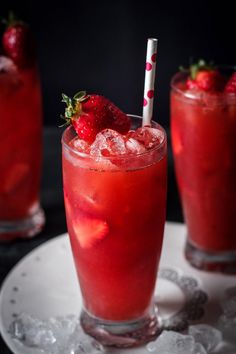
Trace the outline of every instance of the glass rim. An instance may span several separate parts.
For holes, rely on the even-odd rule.
[[[148,150],[144,152],[136,154],[132,154],[116,155],[107,156],[91,155],[87,153],[79,151],[72,147],[68,145],[69,144],[65,141],[65,137],[66,133],[70,130],[73,130],[75,133],[73,126],[71,125],[68,127],[63,131],[61,140],[62,146],[64,146],[70,151],[81,158],[96,159],[101,159],[106,161],[109,160],[121,159],[123,160],[127,159],[128,160],[149,155],[149,154],[157,151],[162,149],[165,145],[167,140],[167,135],[165,129],[158,123],[152,120],[151,123],[155,125],[160,129],[163,134],[163,139],[159,144]],[[127,114],[130,118],[134,118],[142,120],[141,116],[131,114]]]
[[[186,92],[176,86],[176,83],[178,79],[183,78],[189,74],[189,70],[185,70],[187,71],[179,71],[174,74],[171,79],[170,84],[171,89],[178,93],[187,98],[198,100],[199,100],[199,96],[197,95],[193,92]],[[231,97],[236,99],[236,95],[234,93],[218,92],[216,94],[204,91],[202,94],[205,96],[208,96],[213,98],[218,97],[218,98]],[[234,65],[219,65],[216,67],[222,70],[231,70],[232,72],[236,71],[236,66]]]

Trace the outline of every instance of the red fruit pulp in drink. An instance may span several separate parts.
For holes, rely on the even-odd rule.
[[[205,251],[229,251],[236,250],[236,159],[236,97],[221,93],[215,94],[187,91],[183,74],[179,74],[173,82],[171,97],[171,126],[172,144],[178,185],[182,201],[184,216],[187,224],[189,240],[195,246]]]
[[[1,173],[0,194],[0,221],[17,221],[28,217],[34,212],[38,205],[41,162],[42,134],[42,111],[40,85],[39,81],[37,68],[34,66],[21,70],[15,67],[13,63],[8,59],[4,57],[0,57],[3,65],[0,69],[0,115],[1,119],[0,140],[0,169]]]
[[[162,244],[165,216],[166,194],[166,141],[164,141],[164,149],[147,163],[150,154],[139,156],[133,156],[130,161],[140,159],[140,168],[131,169],[127,162],[125,168],[121,167],[120,161],[114,169],[107,163],[110,159],[103,159],[94,166],[94,157],[83,158],[86,162],[86,166],[81,163],[81,159],[73,151],[63,146],[63,174],[65,203],[68,229],[85,308],[92,315],[106,320],[121,321],[126,321],[140,318],[146,314],[150,306],[152,299]]]

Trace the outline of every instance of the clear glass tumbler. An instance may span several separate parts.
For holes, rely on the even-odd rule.
[[[64,198],[65,203],[67,223],[74,259],[83,299],[83,307],[81,315],[81,323],[85,331],[96,338],[105,345],[124,347],[134,346],[152,339],[159,333],[159,327],[156,311],[153,301],[153,295],[161,252],[164,228],[166,203],[167,165],[167,146],[166,135],[163,128],[153,122],[153,125],[159,129],[163,137],[162,142],[157,146],[144,153],[137,155],[121,155],[109,157],[90,156],[72,149],[69,143],[75,136],[72,126],[65,130],[62,141]],[[131,116],[133,129],[140,127],[142,121],[139,117]]]
[[[185,252],[186,259],[196,268],[213,271],[236,273],[236,151],[236,98],[235,94],[220,93],[194,92],[187,90],[185,83],[189,73],[177,73],[171,81],[171,134],[177,180],[182,203],[184,216],[187,226],[188,234]],[[226,75],[230,73],[230,68],[223,68]]]
[[[32,237],[39,232],[44,224],[44,214],[40,206],[39,197],[42,155],[42,108],[40,84],[37,65],[33,63],[30,67],[24,68],[18,68],[8,57],[0,56],[0,118],[1,122],[0,135],[0,235],[0,241],[8,241],[18,238],[25,238]]]

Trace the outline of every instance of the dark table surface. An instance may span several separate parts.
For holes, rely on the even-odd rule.
[[[48,127],[44,129],[44,150],[43,171],[41,193],[41,202],[46,215],[46,224],[42,232],[36,237],[30,240],[21,240],[8,243],[0,244],[0,285],[2,285],[4,279],[15,264],[23,257],[33,249],[42,243],[62,233],[66,232],[66,225],[63,201],[61,167],[61,145],[60,141],[62,132],[59,128]],[[178,221],[182,222],[182,214],[176,186],[173,165],[173,160],[169,142],[168,155],[168,185],[167,208],[167,221]],[[0,337],[0,354],[9,354],[11,352]]]

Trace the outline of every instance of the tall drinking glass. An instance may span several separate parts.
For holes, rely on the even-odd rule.
[[[81,153],[71,147],[70,143],[75,136],[72,126],[65,130],[62,141],[64,196],[68,229],[75,263],[83,299],[83,307],[81,315],[81,323],[86,332],[98,339],[102,344],[117,346],[133,346],[151,339],[157,335],[159,328],[153,301],[153,295],[162,245],[165,216],[166,200],[167,167],[166,148],[166,134],[159,124],[153,123],[160,135],[160,143],[146,152],[136,155],[118,155],[110,157],[92,156],[85,153]],[[142,121],[139,117],[131,116],[133,130],[141,126]]]
[[[0,119],[1,123],[0,134],[0,234],[0,240],[8,241],[17,238],[32,237],[40,231],[44,223],[44,215],[39,202],[39,193],[41,169],[42,151],[42,110],[40,84],[37,65],[33,64],[28,67],[20,68],[15,65],[10,59],[4,56],[0,56]]]
[[[172,144],[178,185],[182,202],[184,216],[187,226],[188,234],[185,252],[186,257],[193,266],[201,269],[226,272],[236,272],[236,266],[236,147],[236,98],[235,94],[220,93],[194,92],[186,89],[187,73],[179,73],[174,76],[171,85],[171,126]]]

